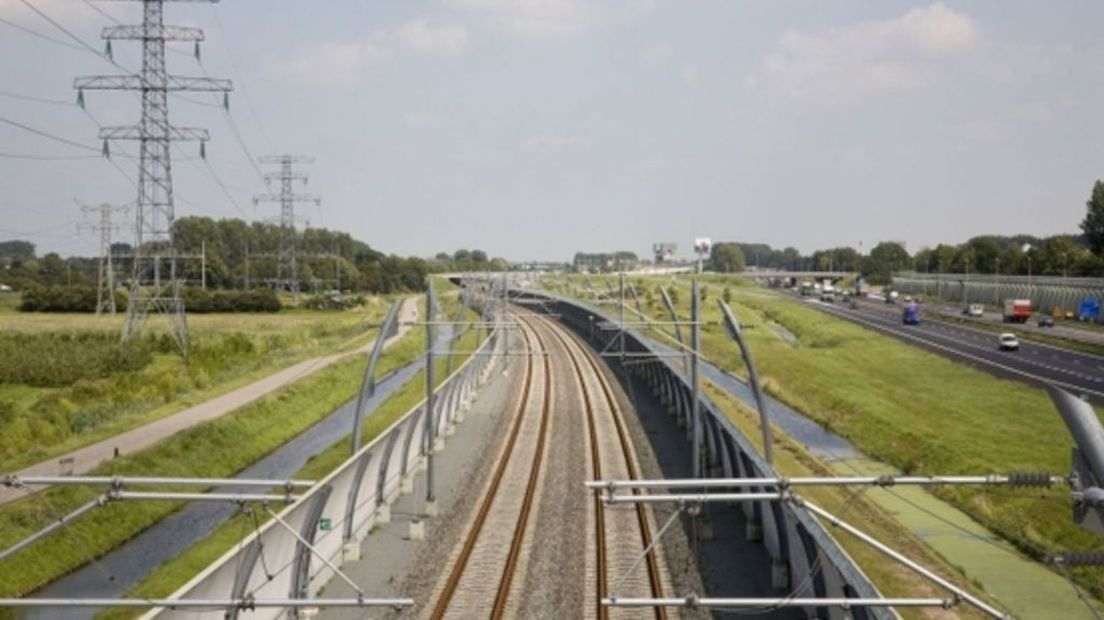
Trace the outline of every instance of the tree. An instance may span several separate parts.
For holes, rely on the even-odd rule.
[[[1090,200],[1086,203],[1087,213],[1081,224],[1081,227],[1090,250],[1099,256],[1104,256],[1104,182],[1097,180],[1094,184]]]
[[[907,252],[900,244],[891,242],[882,242],[875,246],[865,261],[865,272],[871,284],[889,284],[893,272],[903,270],[911,264],[911,258]]]
[[[26,260],[30,260],[35,258],[35,245],[31,242],[20,240],[13,240],[9,241],[0,242],[0,258],[14,258]]]
[[[713,245],[711,251],[708,268],[713,271],[728,273],[739,272],[744,271],[746,264],[745,257],[738,244],[722,242]]]
[[[970,239],[966,244],[963,259],[969,263],[969,271],[975,273],[994,273],[996,269],[996,264],[1001,252],[1000,245],[993,236],[980,236]]]

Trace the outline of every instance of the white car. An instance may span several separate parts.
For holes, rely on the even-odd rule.
[[[1020,346],[1018,338],[1013,333],[1002,333],[999,337],[998,341],[1000,350],[1018,350]]]

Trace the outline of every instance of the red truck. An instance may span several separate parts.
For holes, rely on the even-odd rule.
[[[1003,316],[1003,321],[1007,323],[1009,322],[1016,323],[1026,323],[1030,318],[1032,314],[1032,304],[1031,300],[1025,299],[1009,299],[1004,301]]]

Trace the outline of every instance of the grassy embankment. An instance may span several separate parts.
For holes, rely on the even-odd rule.
[[[1044,390],[1017,382],[1004,380],[829,316],[771,292],[715,276],[705,278],[703,354],[731,372],[743,374],[738,348],[723,331],[716,302],[727,286],[733,309],[743,326],[767,392],[847,439],[868,455],[909,473],[942,474],[1036,471],[1060,474],[1068,472],[1071,439]],[[1068,489],[959,488],[935,490],[936,494],[1038,561],[1049,553],[1103,548],[1104,540],[1072,524]],[[645,312],[656,317],[664,316],[655,283],[670,286],[672,279],[632,279],[644,293]],[[1073,571],[1077,581],[1097,598],[1104,598],[1104,581],[1092,570]],[[677,303],[683,316],[689,315],[689,286],[684,278],[677,282]],[[797,338],[795,343],[780,334],[779,326]]]
[[[958,571],[867,498],[869,491],[826,487],[811,487],[799,490],[802,496],[850,523],[860,525],[864,531],[952,581],[961,581]],[[833,532],[843,548],[859,565],[884,596],[899,597],[944,598],[946,592],[855,538],[845,533]],[[783,433],[775,433],[775,468],[780,474],[788,476],[829,476],[835,474],[832,470]],[[709,383],[705,391],[760,451],[762,447],[757,414],[719,388]],[[904,608],[896,610],[906,619],[959,618],[969,619],[989,617],[963,603],[952,612]],[[984,593],[967,583],[972,593],[984,597]],[[736,510],[734,506],[720,510]]]
[[[238,543],[269,517],[264,514],[256,514],[257,520],[249,513],[239,513],[219,526],[208,536],[178,556],[164,563],[149,574],[127,593],[129,597],[155,598],[168,596]],[[362,440],[366,445],[424,398],[425,371],[419,371],[372,413],[364,422],[362,428]],[[351,447],[351,436],[347,436],[313,458],[293,477],[318,480],[329,474],[348,458]],[[483,332],[473,331],[463,336],[456,346],[457,351],[472,351],[478,347],[484,336]],[[98,620],[113,620],[136,617],[141,614],[141,610],[127,609],[109,609],[97,615]],[[446,360],[438,360],[437,365],[438,386],[445,380]],[[458,354],[453,361],[453,370],[461,365],[469,356]],[[419,343],[424,348],[424,340]]]
[[[224,416],[180,433],[144,452],[123,456],[95,470],[93,474],[121,474],[159,476],[229,477],[272,451],[325,416],[354,396],[364,373],[365,356],[353,356]],[[102,555],[182,506],[174,501],[108,505],[89,514],[65,528],[65,532],[50,536],[0,564],[0,596],[19,596],[33,590]],[[87,488],[54,488],[0,508],[0,548],[17,541],[63,513],[93,498],[98,492]],[[386,352],[377,369],[381,374],[415,359],[425,347],[421,332],[415,330]]]
[[[182,359],[166,332],[165,323],[152,316],[143,337],[113,357],[106,349],[115,347],[123,316],[63,315],[0,313],[0,348],[12,348],[17,354],[0,359],[0,472],[12,471],[114,435],[230,391],[303,360],[325,353],[348,349],[368,341],[376,331],[365,327],[380,321],[387,308],[386,300],[373,299],[362,309],[349,312],[290,311],[277,314],[196,315],[188,318],[193,338],[189,359]],[[93,345],[79,349],[64,343],[83,340]],[[97,350],[105,350],[105,355],[84,359]],[[51,372],[64,367],[73,373]],[[37,366],[46,372],[31,373]]]

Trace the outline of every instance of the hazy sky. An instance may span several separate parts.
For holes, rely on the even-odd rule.
[[[315,156],[308,190],[323,196],[322,208],[302,207],[311,224],[344,230],[384,251],[422,255],[469,246],[514,259],[569,259],[574,252],[628,249],[646,255],[654,241],[675,241],[685,255],[697,236],[814,248],[901,239],[910,249],[981,233],[1076,233],[1093,180],[1104,175],[1104,42],[1099,38],[1104,2],[987,1],[934,3],[850,1],[324,0],[226,0],[220,4],[166,3],[166,22],[206,28],[202,67],[183,43],[167,58],[174,73],[234,78],[229,117],[209,94],[170,99],[173,124],[211,129],[207,163],[196,160],[198,145],[182,143],[175,153],[177,214],[259,218],[275,216],[275,206],[251,204],[261,180],[246,154],[291,153]],[[93,254],[97,241],[74,227],[82,217],[74,202],[133,202],[136,161],[116,157],[120,170],[98,156],[97,125],[134,124],[139,101],[130,93],[86,93],[88,115],[74,105],[73,77],[119,72],[30,10],[34,6],[99,50],[99,30],[112,22],[85,0],[0,0],[0,116],[92,148],[58,142],[0,123],[0,238],[30,238],[44,250]],[[139,19],[138,2],[95,2],[93,6],[125,23]],[[138,44],[115,43],[115,58],[127,68],[139,65]],[[11,24],[67,43],[46,41]]]

